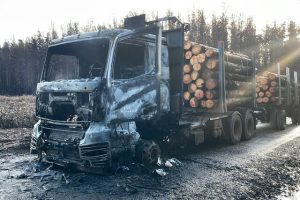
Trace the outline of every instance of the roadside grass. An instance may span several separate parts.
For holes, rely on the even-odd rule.
[[[34,124],[37,120],[35,116],[35,96],[30,95],[18,96],[1,96],[0,94],[0,128],[4,129],[13,128],[32,128]]]

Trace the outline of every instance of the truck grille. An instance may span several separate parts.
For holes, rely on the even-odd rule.
[[[105,143],[100,143],[89,145],[83,145],[79,147],[79,152],[81,159],[86,160],[90,162],[91,167],[107,167],[109,164],[110,157],[109,150],[109,143],[107,142]]]

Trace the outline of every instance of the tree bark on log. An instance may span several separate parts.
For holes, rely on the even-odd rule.
[[[251,76],[239,75],[240,74],[225,73],[225,78],[231,80],[240,81],[244,82],[251,81]]]
[[[226,79],[228,80],[225,80],[226,88],[230,90],[235,89],[244,88],[248,88],[250,83],[251,84],[253,83],[249,82],[245,82],[230,80]]]
[[[230,73],[237,74],[248,75],[252,75],[253,73],[253,69],[246,66],[243,66],[236,64],[228,62],[225,62],[225,71]]]
[[[245,89],[240,89],[242,90],[228,90],[226,94],[227,97],[230,98],[236,98],[245,97],[249,97],[252,95],[248,93],[250,92],[249,91]]]
[[[252,100],[252,98],[250,97],[241,97],[239,98],[227,98],[226,100],[226,104],[228,107],[239,106],[247,104],[251,104]]]

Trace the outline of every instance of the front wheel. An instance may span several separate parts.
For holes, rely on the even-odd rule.
[[[138,161],[146,165],[150,165],[155,164],[157,163],[161,152],[158,144],[151,140],[140,140],[137,144],[135,150],[136,148],[136,157]]]

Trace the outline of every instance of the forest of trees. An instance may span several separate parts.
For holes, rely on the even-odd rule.
[[[271,66],[279,62],[283,65],[287,66],[296,71],[300,72],[300,42],[298,36],[300,33],[300,27],[292,20],[282,24],[274,22],[271,24],[266,24],[261,34],[258,34],[255,23],[251,17],[245,19],[241,16],[229,16],[224,13],[218,16],[213,15],[209,21],[203,10],[198,10],[191,13],[188,17],[187,23],[190,23],[189,39],[207,45],[216,47],[219,40],[224,40],[226,50],[230,50],[251,56],[252,52],[255,52],[257,56],[259,69],[263,69]],[[70,22],[61,28],[60,35],[53,24],[48,32],[44,34],[39,31],[34,35],[24,40],[15,40],[7,41],[0,45],[0,94],[18,95],[23,94],[35,94],[36,84],[39,79],[46,53],[47,46],[51,40],[59,37],[84,32],[95,31],[122,26],[122,22],[118,22],[114,20],[113,24],[109,26],[100,25],[96,25],[91,21],[84,25],[80,25],[76,22]],[[167,11],[167,15],[173,15],[171,11]],[[151,18],[155,18],[154,13]],[[133,13],[128,15],[135,15]]]

